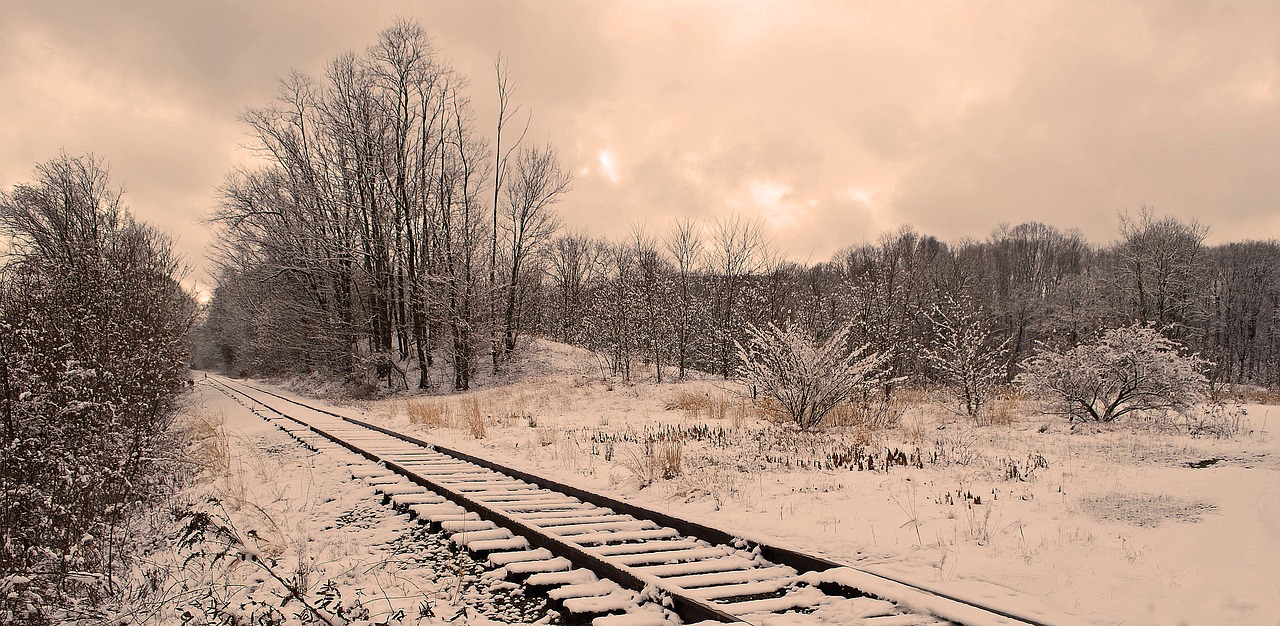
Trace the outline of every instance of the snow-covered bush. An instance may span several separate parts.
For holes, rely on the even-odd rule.
[[[0,230],[11,253],[0,273],[0,390],[3,394],[0,438],[0,573],[18,573],[29,579],[22,588],[42,595],[42,609],[12,619],[35,623],[59,615],[79,615],[112,591],[112,574],[130,542],[131,522],[143,503],[163,488],[172,470],[169,429],[186,371],[184,337],[195,307],[174,278],[178,268],[167,237],[136,221],[119,205],[119,193],[111,188],[105,170],[93,159],[60,158],[37,168],[38,181],[0,196]],[[4,614],[11,596],[0,596],[0,615]]]
[[[1185,412],[1208,397],[1209,385],[1202,371],[1208,364],[1197,356],[1180,354],[1181,345],[1149,327],[1137,325],[1107,330],[1096,340],[1063,352],[1045,348],[1039,353],[1023,362],[1024,370],[1016,381],[1023,391],[1042,398],[1045,412],[1067,416],[1071,419],[1111,422],[1133,412]]]
[[[748,344],[737,343],[741,377],[765,396],[777,402],[788,417],[804,430],[818,425],[829,412],[840,404],[888,382],[887,355],[880,353],[868,353],[866,344],[851,351],[846,347],[850,328],[846,325],[824,341],[818,342],[805,330],[789,322],[783,329],[771,324],[761,327],[749,325],[747,329]]]
[[[947,297],[926,316],[933,327],[930,346],[923,351],[924,358],[938,377],[954,394],[965,414],[981,420],[985,409],[1005,374],[1007,339],[999,343],[968,297],[955,298]]]

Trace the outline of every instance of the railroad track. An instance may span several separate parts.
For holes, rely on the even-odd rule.
[[[342,447],[364,458],[349,465],[352,476],[371,485],[392,504],[451,537],[452,542],[488,560],[498,574],[544,592],[564,608],[566,621],[604,626],[644,626],[704,622],[763,624],[781,616],[784,624],[868,624],[884,626],[965,625],[1038,625],[1044,623],[854,568],[827,559],[735,537],[730,533],[568,486],[311,405],[242,382],[210,376],[207,382],[317,451]]]

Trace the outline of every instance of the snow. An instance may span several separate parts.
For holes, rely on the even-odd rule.
[[[547,530],[553,534],[572,538],[579,535],[604,531],[609,531],[615,533],[630,531],[649,530],[656,529],[657,525],[649,521],[642,521],[632,520],[630,521],[615,521],[562,525],[554,526]]]
[[[722,558],[683,563],[667,563],[658,565],[638,566],[637,569],[647,575],[664,577],[679,576],[684,576],[701,573],[718,572],[751,567],[755,561],[739,556],[727,556]]]
[[[131,584],[167,588],[175,594],[131,616],[128,612],[107,621],[125,623],[147,614],[147,623],[179,624],[212,620],[217,623],[268,621],[270,607],[279,607],[281,623],[300,624],[299,606],[261,567],[271,566],[290,580],[298,580],[313,604],[324,596],[327,582],[335,583],[332,611],[340,604],[345,610],[368,609],[367,619],[339,620],[345,623],[390,623],[429,626],[463,623],[454,618],[466,614],[466,624],[535,623],[552,616],[544,601],[514,596],[511,582],[483,579],[465,556],[454,554],[443,539],[431,539],[418,524],[378,502],[368,481],[350,479],[351,469],[366,477],[381,476],[371,464],[338,447],[324,454],[313,454],[275,427],[209,387],[198,385],[189,411],[219,422],[226,435],[227,470],[208,471],[173,503],[212,507],[211,512],[246,540],[231,549],[232,561],[211,560],[162,541],[162,549],[138,561]],[[449,569],[437,567],[440,558],[449,558]],[[214,606],[232,614],[211,615]],[[216,541],[201,548],[216,552]]]
[[[490,554],[488,557],[489,562],[498,566],[505,566],[513,563],[529,561],[543,561],[551,559],[553,556],[551,552],[544,548],[532,549],[534,550],[516,551]]]
[[[390,496],[391,501],[397,506],[402,507],[410,507],[414,505],[437,504],[447,502],[444,498],[433,493],[427,492],[426,493],[394,494]]]
[[[691,596],[707,600],[762,594],[774,593],[794,584],[799,580],[794,577],[790,577],[736,584],[731,584],[710,588],[697,589],[690,592]]]
[[[639,543],[621,544],[586,547],[587,551],[600,556],[607,556],[632,554],[657,550],[674,550],[692,548],[708,545],[700,540],[692,539],[680,539],[678,540],[654,541]]]
[[[774,566],[770,567],[697,574],[668,578],[667,583],[689,589],[717,585],[725,585],[750,582],[772,578],[785,578],[792,577],[797,574],[796,570],[786,566]]]
[[[495,529],[497,527],[493,522],[485,520],[473,520],[469,521],[453,521],[443,522],[440,524],[441,530],[450,533],[466,531],[474,531]]]
[[[493,528],[495,529],[477,531],[461,532],[454,534],[451,538],[457,545],[468,546],[474,543],[498,539],[505,540],[512,538],[512,533],[508,530],[504,528]]]
[[[735,614],[743,615],[746,621],[752,622],[751,614],[777,613],[797,608],[806,608],[820,605],[829,601],[823,593],[815,588],[803,588],[781,597],[756,600],[752,600],[724,605],[725,610]]]
[[[550,559],[542,560],[518,561],[510,563],[505,566],[508,572],[515,575],[530,574],[549,572],[568,571],[572,566],[571,562],[562,557],[555,557]],[[491,555],[490,560],[496,562]]]
[[[555,586],[588,583],[598,580],[594,573],[586,569],[575,569],[562,572],[550,572],[531,575],[525,582],[529,585],[534,586]]]
[[[604,596],[573,598],[566,599],[563,603],[566,609],[572,613],[595,614],[625,610],[636,606],[639,598],[636,593],[619,589]]]
[[[474,439],[464,427],[429,428],[409,422],[402,397],[345,407],[336,411],[565,483],[728,530],[740,536],[817,553],[859,569],[926,586],[1052,623],[1139,624],[1276,624],[1280,600],[1280,444],[1271,433],[1280,422],[1280,407],[1248,406],[1241,435],[1220,441],[1131,426],[1072,430],[1063,418],[1036,415],[1024,404],[1009,425],[978,427],[928,400],[907,406],[898,426],[882,434],[848,430],[812,435],[771,427],[755,417],[717,419],[664,408],[680,392],[723,396],[733,385],[708,379],[675,385],[601,383],[590,355],[561,346],[536,341],[516,383],[457,396],[479,400],[491,417],[484,439]],[[723,428],[725,445],[687,437],[683,442],[683,474],[641,488],[625,452],[643,452],[642,438],[663,428]],[[897,466],[887,472],[828,469],[819,463],[828,450],[858,445],[895,447],[926,456],[925,468]],[[1209,459],[1222,459],[1202,469],[1185,465]],[[538,427],[519,419],[500,417],[530,414]],[[1028,470],[1037,455],[1049,465]],[[1011,465],[1023,479],[1005,477]]]
[[[639,530],[612,532],[598,532],[576,535],[571,538],[573,542],[583,545],[636,541],[680,537],[679,532],[669,528],[661,528],[652,530]]]
[[[610,558],[611,562],[633,566],[683,562],[698,559],[722,557],[732,553],[732,549],[721,546],[711,546],[707,547],[659,551],[640,554],[618,555]]]
[[[606,595],[622,589],[615,583],[608,580],[599,580],[590,582],[573,584],[548,591],[548,597],[561,600],[571,598],[579,598]]]
[[[477,539],[468,539],[464,542],[459,542],[473,552],[487,552],[500,551],[523,550],[527,549],[529,545],[528,541],[523,537],[511,537],[509,538],[498,538],[475,540]]]
[[[668,620],[661,614],[654,612],[639,612],[617,615],[609,615],[596,618],[592,621],[592,626],[674,626],[674,623]]]

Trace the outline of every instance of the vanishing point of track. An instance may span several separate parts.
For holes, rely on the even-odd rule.
[[[761,623],[783,615],[785,624],[859,623],[898,626],[946,624],[1035,624],[1039,622],[856,569],[827,559],[739,538],[728,532],[571,487],[279,395],[239,381],[210,376],[208,383],[319,452],[340,446],[363,457],[349,466],[352,476],[373,486],[389,502],[450,536],[453,542],[486,559],[505,576],[545,593],[563,607],[566,621],[604,626],[657,626],[673,622]]]

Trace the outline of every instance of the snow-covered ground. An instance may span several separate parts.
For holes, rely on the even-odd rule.
[[[346,463],[363,459],[342,450],[319,455],[307,449],[282,431],[207,385],[196,385],[183,419],[198,436],[196,457],[204,466],[197,482],[179,495],[174,508],[207,513],[216,525],[239,537],[232,542],[209,526],[200,535],[204,540],[181,545],[188,520],[161,531],[154,550],[141,558],[132,578],[137,587],[159,588],[126,605],[119,623],[197,624],[202,623],[304,623],[302,603],[288,595],[284,582],[300,590],[308,602],[352,623],[437,624],[479,624],[546,623],[556,618],[544,599],[523,596],[513,584],[485,575],[486,567],[450,545],[449,541],[383,505],[372,487],[352,478]]]
[[[1280,624],[1280,444],[1270,433],[1280,425],[1280,407],[1248,406],[1241,434],[1231,439],[1207,439],[1131,427],[1073,433],[1064,420],[1017,411],[1010,425],[977,427],[930,401],[907,405],[899,425],[881,434],[845,428],[817,434],[797,433],[736,410],[732,385],[711,380],[678,384],[606,384],[592,355],[559,345],[535,341],[508,384],[459,395],[386,399],[345,407],[347,413],[543,475],[772,542],[814,552],[876,572],[1023,612],[1109,624]],[[699,396],[730,399],[723,418],[669,407]],[[876,457],[875,470],[851,470],[845,462],[859,447]],[[910,463],[882,469],[886,448],[900,451]],[[679,475],[647,480],[673,464],[678,453]],[[483,437],[479,432],[474,415],[483,416]]]

